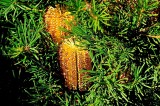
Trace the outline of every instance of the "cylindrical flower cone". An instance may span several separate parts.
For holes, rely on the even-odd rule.
[[[60,30],[60,28],[66,28],[68,31],[70,28],[71,27],[67,24],[66,23],[67,20],[69,22],[73,20],[73,16],[70,15],[70,12],[64,12],[65,10],[64,11],[59,8],[61,7],[57,6],[56,7],[56,8],[51,7],[53,6],[49,6],[46,11],[44,15],[44,21],[46,25],[46,30],[50,33],[52,38],[53,38],[54,42],[60,44],[63,40],[63,39],[66,34],[65,32]]]
[[[59,50],[59,58],[61,70],[65,80],[65,85],[71,90],[78,90],[82,91],[86,90],[89,85],[85,79],[84,81],[84,76],[88,75],[88,73],[86,72],[79,72],[82,70],[91,70],[91,60],[88,51],[81,48],[75,45],[75,42],[71,39],[67,39],[60,45]]]
[[[88,75],[88,73],[84,72],[79,72],[82,70],[90,70],[91,68],[91,60],[87,50],[85,50],[75,45],[75,43],[72,38],[66,39],[63,37],[67,35],[67,33],[61,30],[60,29],[60,28],[64,28],[68,30],[72,29],[71,28],[67,23],[66,25],[66,21],[70,22],[73,20],[73,16],[70,15],[70,12],[67,12],[63,9],[62,11],[59,6],[56,6],[56,8],[49,6],[44,16],[44,23],[45,21],[47,31],[51,34],[51,38],[52,37],[54,42],[59,44],[59,59],[60,65],[65,81],[65,85],[71,90],[78,90],[82,91],[86,90],[89,84],[86,83],[88,82],[84,80],[84,76]]]

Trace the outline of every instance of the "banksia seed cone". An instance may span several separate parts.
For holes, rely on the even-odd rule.
[[[49,6],[46,11],[45,15],[44,16],[44,23],[45,21],[47,31],[50,33],[54,41],[55,42],[59,44],[62,42],[63,38],[63,37],[67,34],[59,29],[61,28],[65,28],[69,30],[70,29],[69,25],[66,24],[66,20],[67,21],[69,22],[73,20],[73,16],[70,15],[70,12],[63,12],[66,10],[61,10],[59,6],[56,6],[56,8],[54,8],[51,6]]]
[[[59,52],[59,57],[61,69],[64,76],[65,81],[65,85],[71,90],[75,90],[79,89],[81,91],[87,90],[86,89],[89,84],[89,83],[82,78],[89,73],[85,72],[80,73],[80,70],[87,69],[85,70],[90,70],[91,68],[91,60],[87,50],[83,50],[83,49],[75,45],[75,41],[74,43],[73,39],[67,39],[60,45]]]

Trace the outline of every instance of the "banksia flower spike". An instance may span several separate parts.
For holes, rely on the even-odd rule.
[[[88,82],[84,81],[83,77],[89,73],[85,73],[87,72],[80,73],[80,70],[84,69],[91,70],[91,60],[87,50],[85,50],[77,46],[73,40],[74,39],[67,39],[60,45],[59,52],[59,58],[61,69],[65,79],[65,85],[71,90],[75,90],[79,89],[81,91],[87,90],[86,89],[89,84],[90,83],[86,84]]]
[[[64,35],[65,36],[68,34],[65,32],[60,30],[59,28],[62,27],[68,29],[66,30],[70,30],[71,28],[70,26],[65,23],[65,21],[67,21],[69,22],[73,20],[73,16],[70,15],[70,12],[65,12],[65,10],[61,10],[57,5],[56,8],[49,6],[44,16],[44,23],[45,21],[47,31],[51,34],[52,37],[54,42],[58,43],[59,49],[58,53],[59,55],[59,59],[61,70],[65,80],[65,86],[69,88],[71,90],[77,90],[84,91],[90,85],[85,81],[84,81],[83,77],[87,75],[88,73],[85,72],[81,73],[80,74],[80,70],[86,69],[87,70],[91,70],[91,60],[88,51],[75,45],[79,42],[77,42],[72,38],[68,38],[64,39]]]
[[[68,24],[66,24],[66,20],[67,21],[69,22],[73,20],[73,16],[70,15],[70,12],[65,12],[64,8],[62,11],[58,5],[57,4],[56,8],[54,8],[51,6],[48,7],[44,16],[44,21],[46,25],[46,29],[51,35],[54,41],[55,42],[59,44],[61,43],[63,39],[66,34],[66,33],[60,30],[60,28],[65,28],[69,30],[70,28]]]

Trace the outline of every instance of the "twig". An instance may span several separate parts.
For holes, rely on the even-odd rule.
[[[160,38],[160,35],[157,36],[153,35],[147,35],[147,37],[154,38],[158,38],[156,39]]]

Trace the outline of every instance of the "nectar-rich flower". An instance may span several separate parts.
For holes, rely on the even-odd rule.
[[[53,6],[49,6],[46,11],[44,17],[44,21],[46,25],[46,29],[51,35],[55,43],[56,43],[60,44],[62,41],[64,37],[67,33],[61,30],[60,28],[64,28],[68,30],[70,29],[70,26],[66,23],[67,21],[70,22],[73,20],[73,16],[70,15],[70,12],[68,12],[63,9],[62,9],[58,6],[56,6],[56,8],[51,7]]]
[[[87,72],[79,72],[82,70],[91,70],[91,60],[88,51],[81,48],[77,46],[73,40],[74,39],[67,39],[60,45],[59,52],[59,59],[62,72],[63,75],[65,80],[65,85],[71,90],[78,90],[82,91],[86,90],[89,84],[85,79],[84,75],[89,77]]]
[[[77,47],[79,46],[75,45],[79,43],[73,39],[75,38],[65,38],[64,40],[64,36],[68,35],[67,33],[61,30],[60,29],[60,28],[64,28],[70,31],[71,27],[68,23],[67,25],[66,22],[70,22],[72,21],[74,17],[70,15],[72,14],[64,9],[62,9],[58,6],[56,6],[56,8],[49,6],[44,16],[44,23],[45,21],[47,31],[51,34],[51,38],[52,37],[54,42],[59,44],[59,50],[58,52],[60,65],[62,74],[65,80],[65,86],[69,88],[71,90],[78,90],[82,91],[86,90],[89,85],[85,79],[84,77],[86,76],[90,77],[89,76],[87,72],[81,72],[81,70],[91,70],[91,60],[88,51],[81,47]]]

